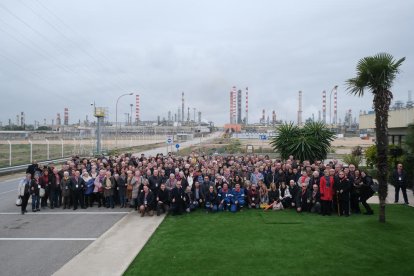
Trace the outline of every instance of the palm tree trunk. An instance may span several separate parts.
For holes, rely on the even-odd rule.
[[[379,222],[385,223],[385,212],[387,193],[387,187],[388,165],[387,160],[388,138],[388,112],[392,97],[392,92],[385,90],[380,91],[375,91],[378,93],[374,93],[374,107],[376,116],[375,117],[377,148],[377,166],[378,172],[377,176],[379,185],[379,190],[378,190],[380,206],[379,215]]]

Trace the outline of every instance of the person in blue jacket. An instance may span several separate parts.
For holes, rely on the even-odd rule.
[[[241,210],[245,204],[245,196],[244,189],[240,187],[240,183],[236,183],[235,188],[233,188],[232,193],[232,199],[231,197],[232,203],[231,208],[231,212],[236,212],[237,210]]]
[[[224,183],[218,194],[219,202],[218,210],[220,211],[224,211],[225,210],[230,211],[231,207],[232,200],[231,200],[233,195],[232,194],[231,190],[229,190],[228,185],[227,183]]]

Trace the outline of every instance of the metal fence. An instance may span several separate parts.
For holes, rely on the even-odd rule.
[[[96,152],[96,139],[88,138],[56,139],[43,139],[33,140],[29,139],[0,141],[0,168],[9,167],[31,163],[35,160],[40,161],[52,160],[74,155],[90,156]],[[102,151],[105,152],[116,148],[121,149],[165,142],[165,135],[119,135],[116,140],[112,136],[102,140]]]

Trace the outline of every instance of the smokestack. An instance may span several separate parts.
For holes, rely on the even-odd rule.
[[[201,122],[201,116],[202,114],[200,110],[198,113],[198,123],[200,126]]]
[[[274,109],[272,112],[272,125],[275,125],[276,123],[276,114]]]
[[[230,122],[231,124],[235,124],[237,122],[236,119],[237,108],[236,110],[237,95],[236,86],[233,86],[231,91],[230,92]]]
[[[261,121],[264,125],[266,121],[265,120],[265,109],[262,110],[262,116]]]
[[[246,107],[245,113],[246,111],[245,120],[245,124],[248,125],[248,87],[246,87],[246,105],[245,109]]]
[[[138,95],[136,95],[136,117],[135,122],[136,120],[136,125],[139,125],[140,119],[140,96]],[[132,113],[131,116],[132,118]]]
[[[68,125],[69,117],[69,113],[68,108],[64,108],[64,125]]]
[[[181,118],[183,123],[184,121],[185,116],[184,113],[184,107],[185,109],[184,100],[184,92],[182,92],[182,117]]]
[[[242,102],[242,91],[239,89],[237,92],[237,123],[240,124],[242,123],[242,106],[241,108]]]
[[[171,122],[171,111],[168,111],[168,122]]]
[[[302,91],[299,91],[299,98],[298,115],[297,122],[298,126],[301,126],[302,124]]]
[[[325,125],[326,123],[326,93],[325,89],[322,93],[322,112],[323,116],[322,121]]]
[[[334,88],[334,123],[336,126],[337,122],[337,89],[338,87],[337,84]]]
[[[57,113],[56,122],[57,126],[60,126],[61,124],[61,118],[60,113]]]
[[[187,122],[191,121],[190,120],[190,107],[188,107],[187,118]]]
[[[23,127],[25,127],[25,116],[24,112],[21,112],[21,114],[20,121],[21,119],[20,125]]]

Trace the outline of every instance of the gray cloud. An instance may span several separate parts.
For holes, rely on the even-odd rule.
[[[406,57],[401,76],[397,80],[393,90],[395,99],[407,100],[407,91],[413,89],[413,41],[411,28],[414,24],[412,13],[414,5],[411,1],[267,1],[52,1],[45,0],[27,1],[8,1],[0,4],[0,90],[2,95],[0,119],[4,123],[21,111],[25,111],[30,121],[55,118],[57,112],[63,113],[63,107],[69,107],[72,123],[91,114],[90,102],[96,101],[97,105],[109,107],[112,121],[114,118],[116,98],[123,93],[132,92],[139,93],[141,98],[141,118],[146,120],[166,117],[169,110],[175,113],[180,103],[181,90],[186,93],[186,105],[202,110],[204,118],[222,124],[228,122],[229,92],[233,84],[242,89],[249,86],[249,122],[258,122],[263,108],[269,114],[274,109],[279,119],[296,121],[298,91],[303,90],[304,119],[318,114],[321,107],[321,94],[324,89],[328,94],[334,85],[338,85],[338,116],[343,117],[346,110],[352,109],[355,115],[361,110],[369,110],[373,101],[369,93],[361,99],[346,95],[344,81],[354,76],[356,63],[362,57],[384,51],[389,52],[397,58]],[[124,118],[123,113],[130,111],[129,104],[134,102],[135,97],[127,97],[120,100],[118,118]]]

